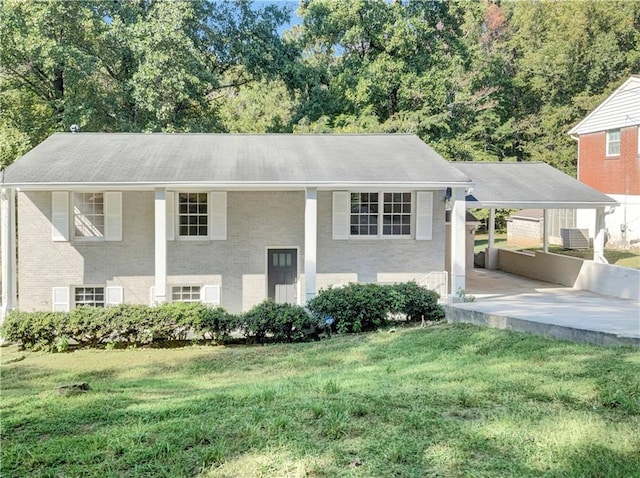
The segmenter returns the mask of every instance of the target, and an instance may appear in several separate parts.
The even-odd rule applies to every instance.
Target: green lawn
[[[247,477],[255,476],[478,477],[630,477],[640,475],[640,351],[627,348],[607,348],[554,341],[528,335],[461,325],[434,326],[338,337],[315,343],[245,347],[189,347],[181,349],[83,350],[67,354],[19,352],[15,347],[2,349],[2,477],[34,476]],[[58,384],[86,380],[92,389],[84,395],[62,397],[54,390]]]

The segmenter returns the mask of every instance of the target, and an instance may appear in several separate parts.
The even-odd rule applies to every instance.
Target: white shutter
[[[111,287],[106,287],[105,292],[105,305],[109,306],[110,305],[116,305],[124,303],[124,292],[123,287],[119,286],[109,286]]]
[[[53,312],[68,312],[70,309],[70,287],[52,287],[52,308]]]
[[[227,240],[227,192],[223,191],[209,192],[210,224],[210,239],[215,240]]]
[[[433,207],[433,192],[417,192],[416,197],[416,240],[432,240]]]
[[[104,192],[105,226],[105,241],[122,241],[122,192]]]
[[[58,242],[65,241],[69,241],[69,193],[65,191],[55,191],[51,193],[52,195],[52,214],[51,218],[52,226],[52,240]]]
[[[333,191],[333,198],[332,210],[333,220],[332,219],[333,226],[333,233],[332,235],[334,240],[343,240],[349,238],[350,222],[350,194],[346,191]]]
[[[166,240],[175,240],[175,226],[176,222],[175,205],[176,200],[175,197],[175,193],[167,191],[166,194]]]
[[[220,305],[220,286],[216,285],[204,285],[202,288],[202,293],[201,295],[203,303],[213,305]]]
[[[150,297],[149,302],[150,306],[154,306],[157,305],[155,299],[155,286],[151,286],[150,289]]]

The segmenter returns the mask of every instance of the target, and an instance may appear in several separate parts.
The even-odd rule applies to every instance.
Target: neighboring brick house
[[[610,244],[625,247],[640,247],[640,76],[634,75],[627,80],[602,103],[571,130],[569,134],[578,141],[578,180],[610,196],[620,204],[614,210],[608,211],[605,222]],[[593,223],[592,219],[593,213],[578,213],[577,221],[578,227],[586,227]]]
[[[56,133],[4,170],[0,178],[2,215],[3,309],[19,306],[22,310],[68,310],[79,304],[97,305],[197,300],[221,305],[234,312],[245,310],[270,297],[277,301],[303,304],[322,287],[350,282],[390,282],[425,279],[431,273],[441,274],[449,268],[453,290],[464,289],[465,261],[465,193],[473,181],[414,135],[276,135]],[[451,204],[451,264],[445,264],[445,206]],[[15,202],[17,206],[17,239],[15,235]]]

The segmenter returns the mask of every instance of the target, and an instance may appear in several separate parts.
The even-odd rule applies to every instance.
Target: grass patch
[[[195,476],[199,477],[304,476],[612,476],[636,476],[640,466],[640,403],[640,351],[628,348],[609,348],[561,342],[527,335],[463,325],[439,325],[429,327],[337,337],[317,343],[240,347],[191,347],[182,349],[82,350],[70,354],[24,353],[12,347],[2,349],[2,476]],[[57,384],[86,381],[92,388],[85,394],[65,397],[55,392]]]

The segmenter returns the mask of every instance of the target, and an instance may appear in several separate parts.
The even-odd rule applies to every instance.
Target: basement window
[[[105,287],[83,287],[74,287],[74,298],[75,306],[104,307],[105,305]]]
[[[172,302],[183,302],[187,303],[194,302],[201,302],[201,286],[173,286],[172,289]]]

